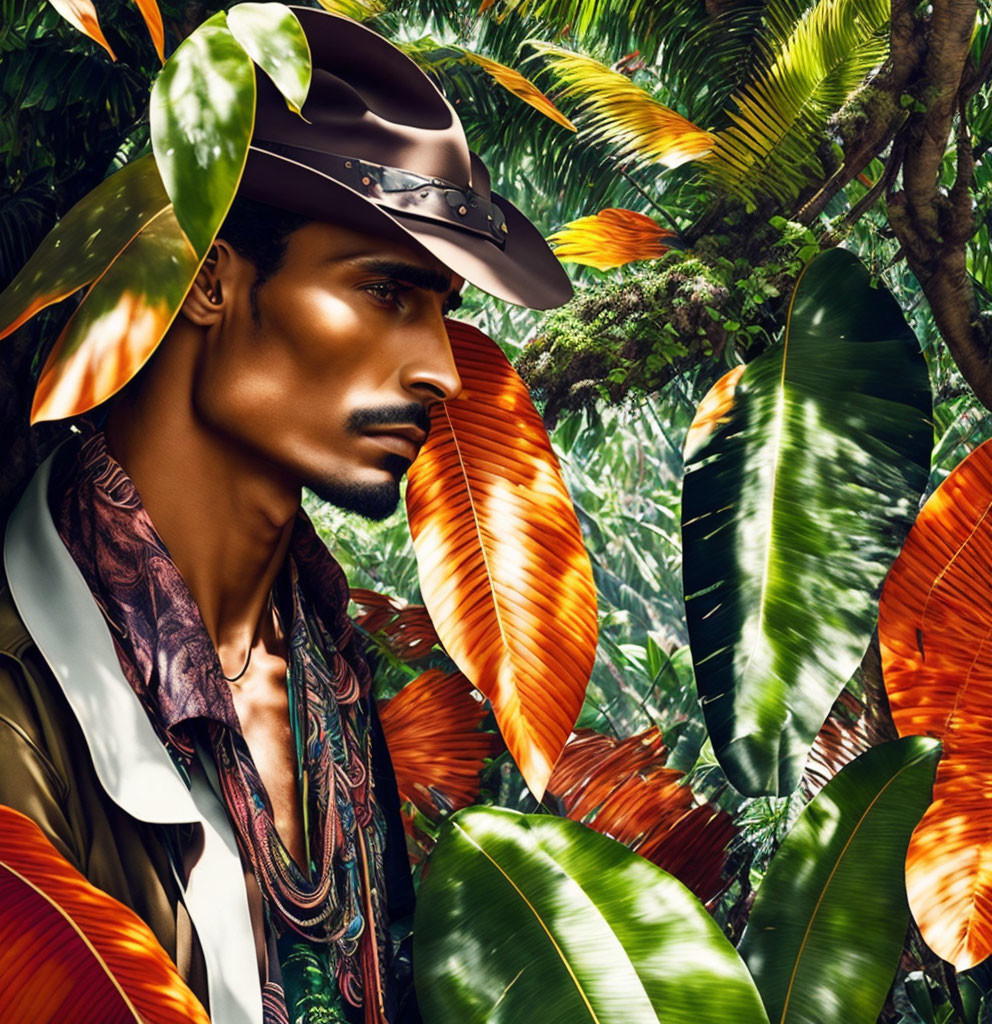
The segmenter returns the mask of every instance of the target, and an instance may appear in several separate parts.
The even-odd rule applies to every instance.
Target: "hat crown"
[[[309,42],[314,73],[302,117],[288,110],[281,94],[264,75],[259,75],[254,140],[305,148],[314,154],[315,166],[319,166],[319,153],[352,156],[366,161],[401,168],[426,176],[435,176],[465,187],[473,185],[471,156],[464,131],[452,107],[421,69],[409,58],[382,37],[351,20],[306,8],[294,8]]]

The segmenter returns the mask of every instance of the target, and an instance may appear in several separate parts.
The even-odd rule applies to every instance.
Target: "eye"
[[[364,290],[373,296],[380,305],[396,308],[401,304],[399,300],[410,289],[393,280],[386,280],[371,283],[363,286]]]

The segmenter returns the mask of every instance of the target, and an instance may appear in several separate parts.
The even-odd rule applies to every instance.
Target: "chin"
[[[314,479],[306,482],[306,486],[320,499],[344,510],[354,512],[370,520],[379,521],[389,517],[397,508],[400,497],[400,480],[410,463],[403,457],[390,455],[383,467],[393,478],[378,482],[343,481],[335,478]]]

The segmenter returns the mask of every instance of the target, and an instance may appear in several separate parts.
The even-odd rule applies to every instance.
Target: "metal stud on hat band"
[[[361,158],[325,152],[256,138],[251,146],[305,163],[365,196],[369,201],[401,214],[442,222],[457,229],[481,236],[501,250],[505,247],[508,230],[503,213],[491,200],[472,190],[438,177],[429,177],[401,168],[373,163]]]

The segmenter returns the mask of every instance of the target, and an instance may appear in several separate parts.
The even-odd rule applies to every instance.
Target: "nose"
[[[409,340],[410,348],[402,369],[401,380],[402,385],[428,407],[438,401],[448,401],[458,396],[463,388],[442,316],[438,314],[422,325]]]

